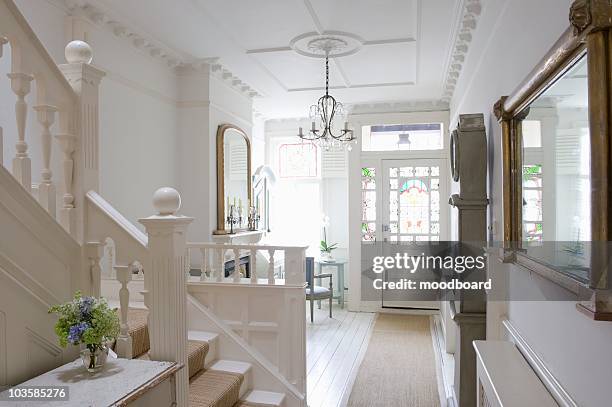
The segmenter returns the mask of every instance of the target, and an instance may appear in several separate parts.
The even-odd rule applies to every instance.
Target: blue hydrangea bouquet
[[[108,351],[107,345],[115,340],[119,332],[119,320],[116,312],[109,307],[106,300],[88,296],[83,296],[77,291],[72,301],[51,307],[48,312],[56,314],[60,316],[55,326],[55,331],[58,336],[60,345],[65,348],[68,344],[77,345],[84,345],[81,355],[84,364],[88,371],[93,372],[100,368],[105,362]]]

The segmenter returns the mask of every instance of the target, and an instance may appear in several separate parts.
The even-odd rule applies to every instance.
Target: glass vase
[[[108,348],[105,346],[96,346],[92,347],[88,347],[84,349],[80,352],[81,359],[84,366],[88,372],[93,373],[101,369],[104,365],[106,361],[108,353]]]

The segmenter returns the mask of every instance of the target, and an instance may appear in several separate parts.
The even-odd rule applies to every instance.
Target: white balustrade
[[[268,250],[269,256],[269,261],[267,275],[269,285],[270,284],[274,284],[275,280],[275,270],[274,272],[275,266],[275,258],[274,260],[275,251],[274,249],[270,249]]]
[[[11,88],[17,97],[15,104],[15,112],[17,127],[18,139],[16,143],[16,155],[13,161],[13,175],[18,181],[27,191],[31,191],[32,178],[31,175],[31,161],[28,155],[28,146],[25,140],[26,132],[27,104],[24,97],[29,94],[31,89],[31,83],[34,78],[33,76],[25,73],[16,72],[7,74],[11,82]]]
[[[90,275],[91,295],[98,297],[101,295],[101,286],[102,270],[100,262],[104,254],[104,244],[99,242],[90,242],[85,245],[87,259],[88,258],[90,271]]]
[[[76,136],[69,134],[59,134],[55,136],[59,142],[63,155],[63,160],[62,164],[64,185],[63,204],[62,208],[60,211],[60,222],[65,229],[70,233],[74,233],[76,226],[76,219],[74,211],[75,207],[74,205],[73,184],[73,178],[74,164],[73,155],[75,148]]]
[[[192,249],[189,253],[199,252],[202,256],[190,257],[190,261],[201,261],[199,268],[201,272],[200,281],[207,282],[241,283],[276,285],[303,285],[305,281],[305,246],[286,246],[253,244],[203,243],[187,242],[187,248]],[[267,272],[265,278],[258,279],[257,272],[257,256],[259,252],[268,256]],[[284,254],[283,272],[285,277],[276,275],[276,258],[280,253]],[[233,260],[234,264],[234,270],[230,278],[225,278],[225,265]],[[248,258],[248,267],[250,274],[248,280],[242,272],[246,267],[240,263],[243,258]],[[211,272],[207,272],[209,263],[214,265]],[[226,257],[227,252],[231,252],[231,256]]]
[[[52,180],[51,162],[52,138],[50,128],[55,121],[55,114],[58,110],[55,106],[47,105],[38,105],[33,107],[37,114],[38,121],[42,127],[41,140],[43,165],[41,173],[41,182],[39,186],[38,196],[39,202],[54,218],[56,214],[56,190]]]
[[[116,272],[117,278],[121,285],[119,293],[120,309],[120,332],[117,341],[116,348],[117,354],[121,357],[130,359],[133,357],[132,352],[132,339],[129,333],[128,320],[129,298],[129,290],[127,286],[131,279],[131,267],[126,265],[115,265],[114,267]]]

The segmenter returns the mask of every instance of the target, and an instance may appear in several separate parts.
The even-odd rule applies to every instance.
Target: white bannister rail
[[[305,281],[305,251],[308,246],[286,246],[263,244],[238,244],[203,242],[187,242],[187,255],[189,259],[199,261],[197,268],[201,271],[200,281],[209,282],[223,282],[277,285],[303,285]],[[266,278],[257,278],[257,252],[265,252],[269,259]],[[284,256],[284,265],[280,274],[275,273],[275,255],[282,252]],[[226,263],[233,261],[234,272],[230,278],[225,278]],[[241,264],[241,260],[247,258],[249,262],[250,279],[246,279],[245,268]]]

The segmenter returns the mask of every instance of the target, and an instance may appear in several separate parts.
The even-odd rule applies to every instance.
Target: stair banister
[[[154,193],[153,204],[159,214],[138,220],[145,226],[148,236],[147,246],[149,254],[145,267],[145,284],[149,309],[149,331],[151,344],[150,355],[152,360],[177,362],[186,366],[176,374],[176,394],[178,406],[187,406],[188,400],[187,338],[187,278],[185,273],[187,258],[186,231],[193,218],[176,215],[180,205],[180,196],[177,191],[171,188],[160,188]]]

